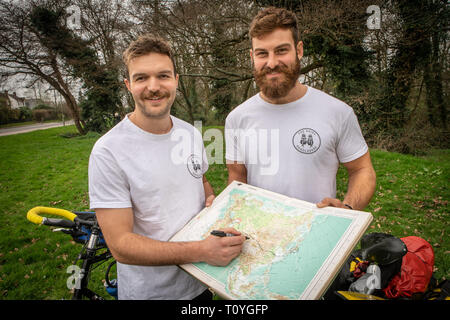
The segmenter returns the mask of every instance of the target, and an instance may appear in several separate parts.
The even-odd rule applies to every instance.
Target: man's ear
[[[127,78],[126,79],[125,77],[124,82],[129,92],[130,91],[131,92],[130,88],[130,84]]]
[[[296,48],[298,59],[301,60],[303,56],[303,42],[301,41],[299,41],[297,45],[297,48]]]
[[[252,68],[254,64],[253,53],[252,49],[249,50],[250,57],[251,59],[250,60]]]

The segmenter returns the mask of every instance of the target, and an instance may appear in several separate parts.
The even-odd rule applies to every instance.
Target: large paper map
[[[368,226],[372,218],[370,213],[358,211],[333,208],[318,209],[314,204],[287,197],[241,183],[233,182],[216,198],[212,206],[203,210],[170,240],[173,241],[194,241],[206,238],[212,230],[227,227],[233,227],[249,237],[245,243],[241,254],[225,267],[217,267],[202,263],[189,264],[179,266],[203,282],[223,298],[230,299],[318,299],[324,292]]]

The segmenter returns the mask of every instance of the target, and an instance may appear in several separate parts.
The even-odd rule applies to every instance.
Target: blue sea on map
[[[348,218],[331,215],[321,214],[315,213],[310,230],[303,233],[304,237],[297,249],[284,257],[280,259],[275,259],[273,263],[255,268],[249,276],[247,280],[253,284],[252,297],[248,296],[245,298],[258,299],[268,299],[268,296],[278,295],[285,298],[292,299],[298,299],[306,288],[349,226],[353,220]],[[239,258],[236,258],[232,263],[225,268],[211,266],[205,263],[195,263],[197,267],[206,273],[213,275],[216,280],[224,284],[228,293],[229,291],[226,284],[230,274],[238,269]]]

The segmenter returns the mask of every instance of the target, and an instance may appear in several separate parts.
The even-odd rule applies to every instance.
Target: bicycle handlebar
[[[37,224],[42,224],[52,226],[69,227],[73,227],[75,224],[75,220],[77,217],[77,215],[69,211],[62,209],[46,207],[35,207],[28,211],[27,215],[27,219],[31,222]],[[55,219],[43,217],[42,218],[41,214],[48,214],[61,216],[66,219]]]

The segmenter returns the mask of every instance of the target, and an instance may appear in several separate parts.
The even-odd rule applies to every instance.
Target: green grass
[[[34,206],[48,206],[82,211],[89,209],[87,173],[89,153],[99,135],[93,134],[68,139],[61,136],[75,133],[74,125],[10,136],[0,137],[0,299],[70,299],[70,293],[66,286],[69,275],[65,272],[82,247],[65,234],[51,232],[48,227],[34,225],[26,220],[26,212]],[[367,232],[387,232],[399,237],[414,235],[422,237],[432,244],[435,252],[435,274],[438,279],[450,278],[449,233],[449,221],[448,204],[449,196],[448,183],[450,175],[450,150],[438,150],[423,158],[374,150],[370,152],[377,174],[377,190],[367,210],[374,214],[374,220]],[[211,164],[206,175],[217,194],[226,187],[227,174],[225,164]],[[94,272],[93,289],[106,296],[101,281],[104,275],[105,265]],[[341,167],[337,177],[338,195],[342,198],[346,188],[346,173]]]
[[[88,191],[87,174],[88,158],[93,144],[99,136],[94,134],[70,139],[64,138],[59,135],[75,132],[74,126],[70,126],[9,136],[0,137],[1,152],[0,161],[0,224],[1,228],[0,245],[0,299],[53,299],[70,298],[70,293],[65,285],[69,275],[65,271],[82,247],[74,243],[68,236],[61,233],[52,233],[48,227],[34,225],[26,220],[26,211],[37,205],[64,208],[71,210],[88,210]]]

